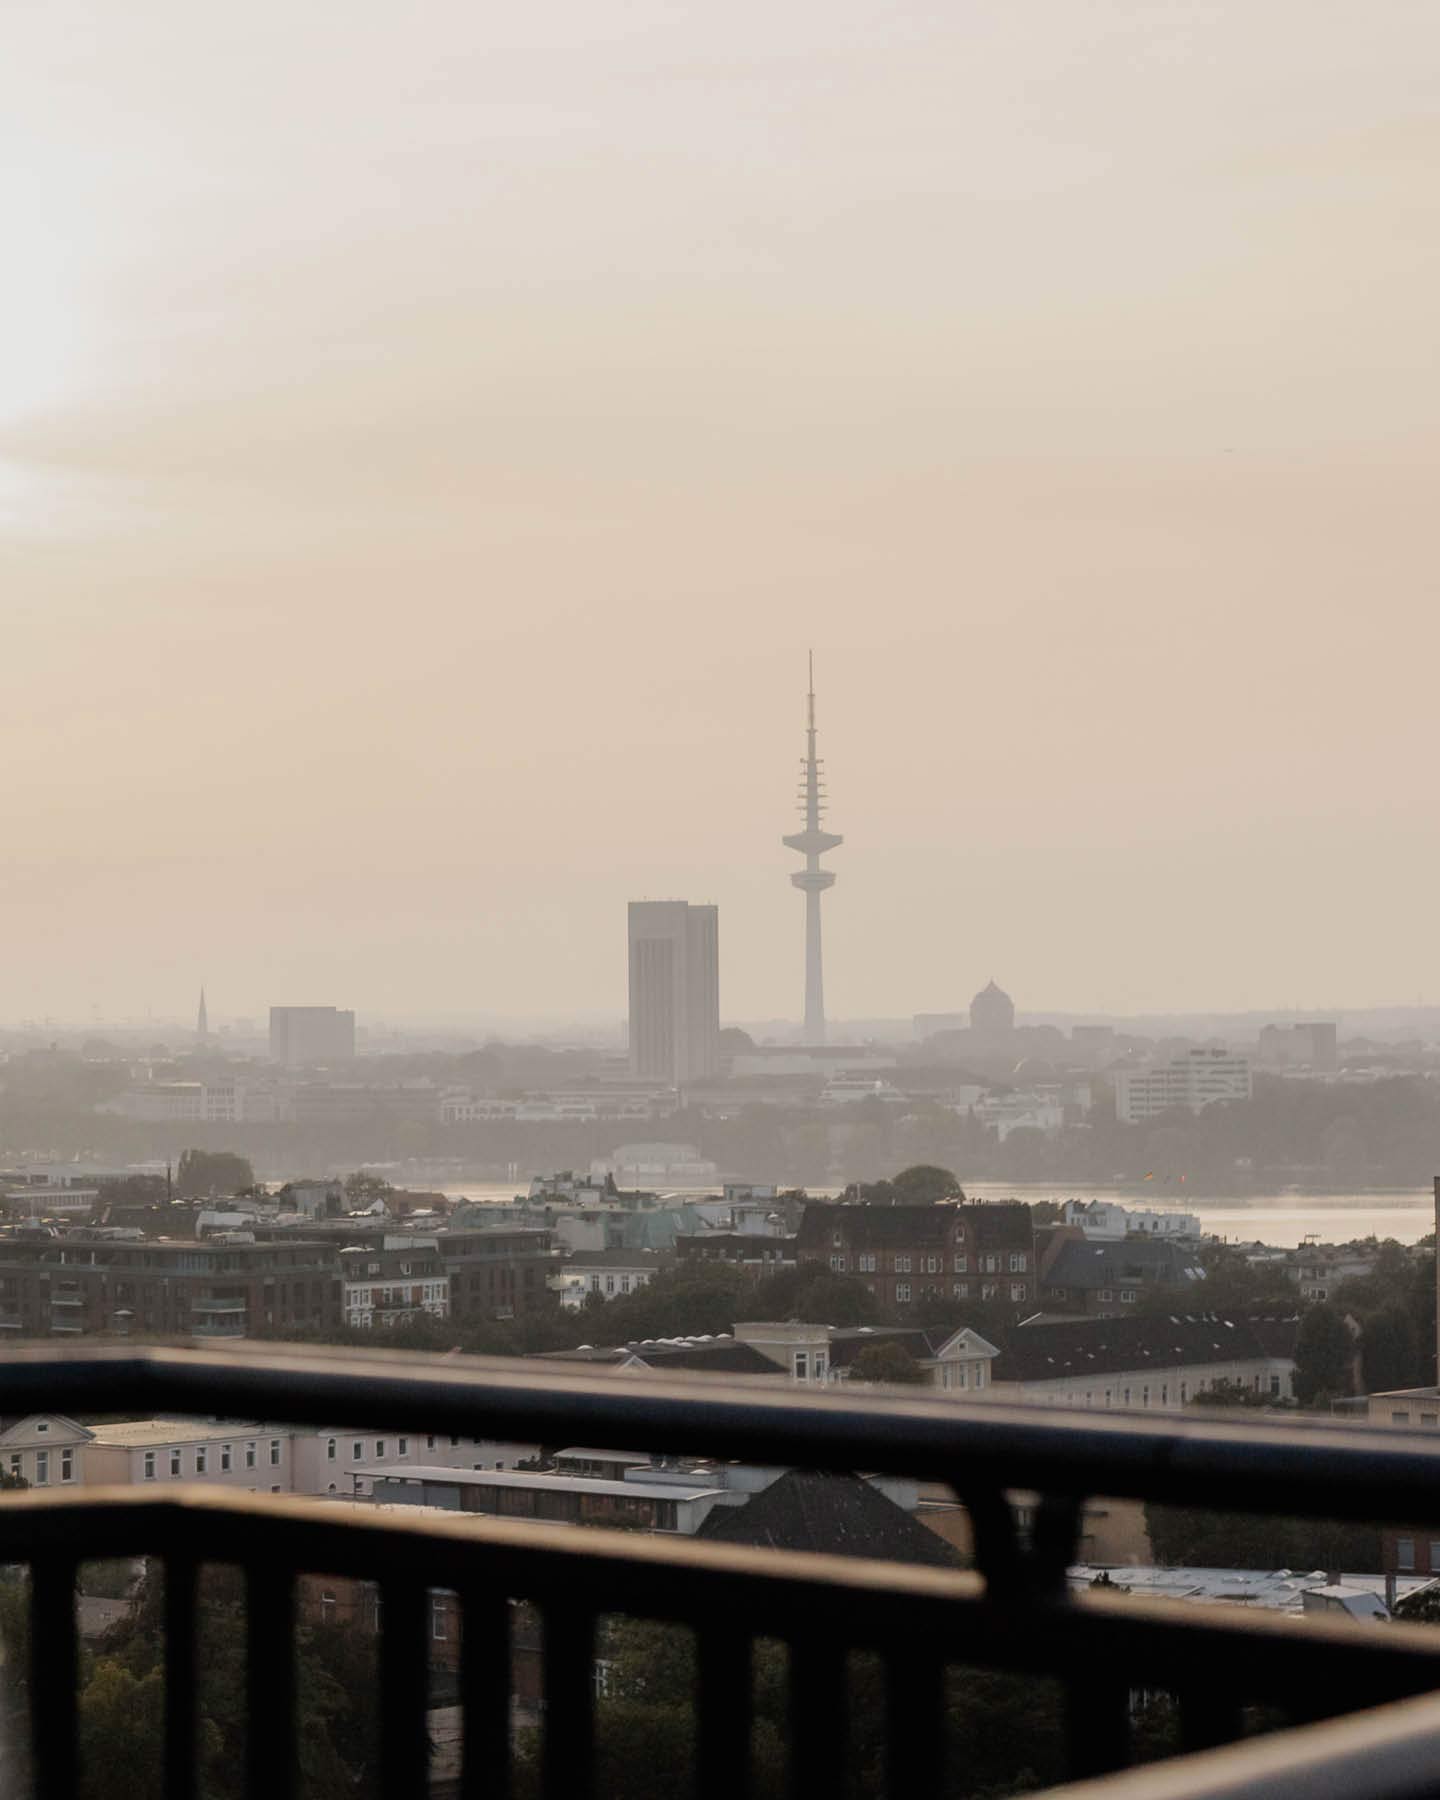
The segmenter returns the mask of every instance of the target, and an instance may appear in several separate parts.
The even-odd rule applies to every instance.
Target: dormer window
[[[44,1433],[48,1432],[49,1426],[48,1421],[38,1421],[36,1427],[37,1433]]]
[[[838,1231],[832,1234],[832,1248],[842,1248],[844,1241],[843,1234]]]

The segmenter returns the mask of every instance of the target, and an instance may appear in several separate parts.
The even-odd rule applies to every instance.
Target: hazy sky
[[[0,66],[0,598],[3,640],[0,1016],[187,1009],[202,977],[220,1015],[318,999],[378,1012],[621,1010],[626,899],[674,895],[720,902],[725,1015],[799,1013],[803,900],[787,884],[807,645],[815,645],[840,881],[825,903],[831,1015],[946,1009],[995,974],[1025,1008],[1266,1007],[1437,995],[1437,420],[1440,416],[1440,9],[1435,0],[798,0],[377,3],[373,1],[6,0]]]

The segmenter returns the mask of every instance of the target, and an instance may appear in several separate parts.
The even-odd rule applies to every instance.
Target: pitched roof
[[[1248,1317],[1198,1313],[1147,1315],[1023,1324],[1005,1333],[1000,1355],[991,1368],[994,1382],[1040,1382],[1080,1377],[1261,1359],[1293,1359],[1299,1317],[1254,1319]]]
[[[1059,1243],[1049,1261],[1042,1263],[1042,1281],[1045,1285],[1081,1288],[1103,1288],[1136,1282],[1177,1284],[1205,1279],[1195,1248],[1163,1239],[1136,1238],[1110,1243],[1073,1239]]]
[[[1030,1249],[1034,1240],[1030,1206],[1016,1201],[978,1205],[939,1202],[927,1205],[810,1203],[804,1208],[797,1239],[798,1252],[828,1253],[837,1232],[850,1250],[943,1248],[950,1240],[957,1224],[963,1226],[970,1241],[979,1249]]]
[[[866,1557],[952,1568],[961,1562],[952,1546],[917,1521],[868,1482],[855,1475],[791,1469],[739,1508],[714,1508],[696,1535],[712,1540],[789,1551]]]

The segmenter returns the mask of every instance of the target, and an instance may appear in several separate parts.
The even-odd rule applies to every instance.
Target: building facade
[[[677,901],[630,903],[628,911],[629,973],[629,1036],[631,1069],[635,1079],[675,1085],[715,1077],[719,1068],[719,996],[718,907]]]
[[[271,1060],[289,1068],[351,1060],[355,1055],[355,1015],[353,1011],[327,1007],[276,1006],[270,1009],[269,1042]]]
[[[1219,1047],[1199,1047],[1154,1068],[1117,1070],[1114,1074],[1117,1116],[1121,1123],[1141,1123],[1179,1107],[1197,1113],[1218,1102],[1250,1099],[1252,1094],[1251,1066],[1248,1057]]]
[[[831,1271],[863,1281],[884,1307],[902,1309],[921,1300],[976,1300],[1028,1306],[1036,1299],[1035,1238],[1029,1207],[1016,1202],[987,1205],[807,1205],[800,1224],[796,1251],[801,1262],[817,1262]]]

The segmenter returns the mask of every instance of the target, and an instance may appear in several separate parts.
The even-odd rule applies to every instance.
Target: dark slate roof
[[[797,1552],[846,1555],[952,1568],[960,1566],[960,1558],[951,1545],[917,1521],[868,1482],[855,1475],[790,1469],[740,1508],[715,1507],[696,1534],[709,1540]]]
[[[800,1254],[829,1255],[833,1237],[839,1231],[849,1250],[942,1249],[949,1244],[957,1223],[965,1227],[969,1241],[980,1250],[1030,1249],[1034,1240],[1030,1208],[1019,1202],[959,1206],[943,1202],[930,1205],[910,1205],[809,1203],[804,1209],[796,1244]]]
[[[1060,1244],[1049,1262],[1042,1260],[1041,1280],[1044,1285],[1091,1289],[1143,1283],[1155,1284],[1197,1282],[1204,1279],[1195,1249],[1168,1241],[1137,1238],[1105,1243],[1075,1239]]]
[[[1005,1332],[1000,1355],[991,1367],[995,1382],[1036,1382],[1078,1376],[1101,1375],[1263,1358],[1293,1358],[1299,1317],[1262,1319],[1228,1315],[1176,1313],[1024,1324]]]

